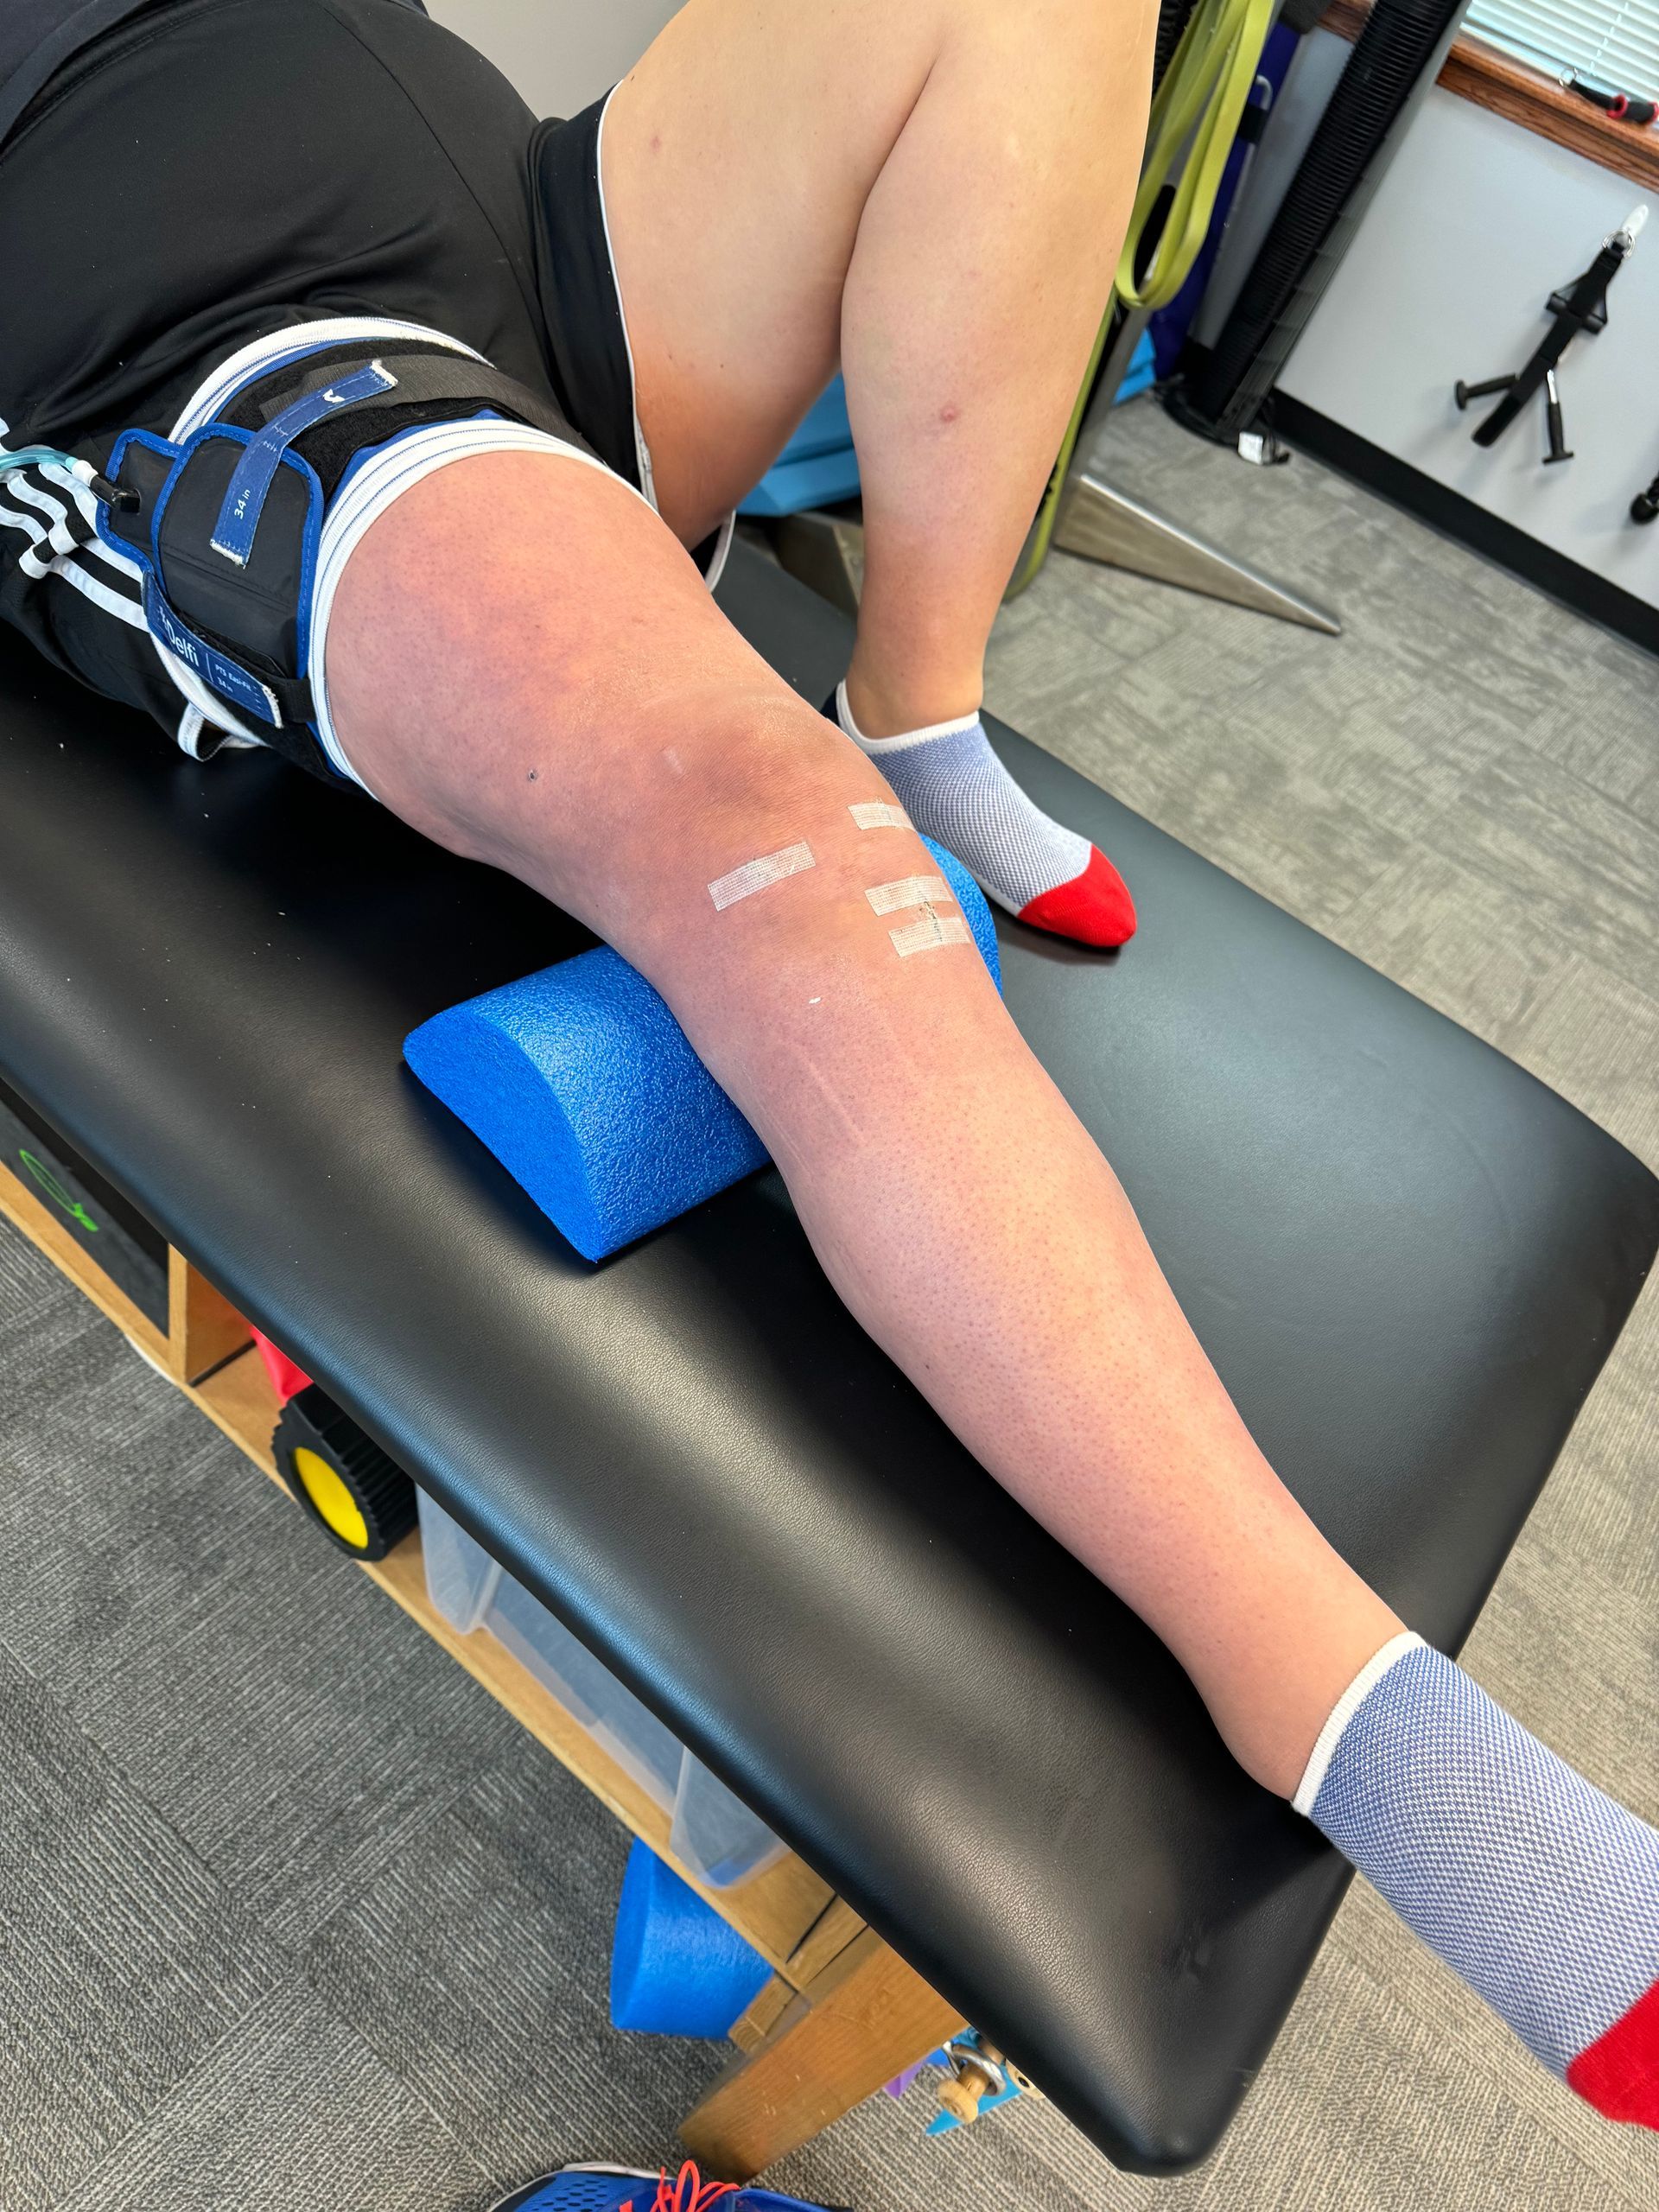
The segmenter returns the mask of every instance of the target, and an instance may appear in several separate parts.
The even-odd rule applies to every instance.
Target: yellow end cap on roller
[[[363,1551],[368,1548],[369,1532],[360,1509],[335,1468],[315,1451],[306,1446],[295,1447],[291,1461],[309,1499],[330,1530],[351,1548]]]

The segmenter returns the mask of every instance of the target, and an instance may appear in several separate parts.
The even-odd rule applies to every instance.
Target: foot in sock
[[[1128,891],[1111,862],[1083,836],[1056,823],[1030,800],[994,753],[978,714],[877,741],[865,737],[852,717],[844,682],[823,710],[880,766],[916,828],[956,854],[993,900],[1030,925],[1091,945],[1116,948],[1135,934],[1137,918]]]
[[[1537,2057],[1604,2115],[1659,2129],[1659,1834],[1583,1779],[1493,1702],[1454,1662],[1412,1636],[1396,1637],[1363,1669],[1325,1725],[1294,1800],[1404,1919],[1508,2024]]]

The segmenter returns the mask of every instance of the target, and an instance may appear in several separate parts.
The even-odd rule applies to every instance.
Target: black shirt
[[[3,138],[29,104],[61,66],[80,48],[144,5],[149,0],[0,0],[0,141]],[[423,0],[400,0],[400,3],[424,12]]]
[[[0,139],[52,74],[82,46],[143,4],[144,0],[6,0],[0,7]]]

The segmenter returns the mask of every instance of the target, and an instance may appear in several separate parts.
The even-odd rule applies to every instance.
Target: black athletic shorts
[[[0,147],[0,296],[6,302],[0,361],[0,448],[51,443],[103,466],[119,432],[137,426],[166,435],[219,365],[252,340],[315,321],[390,317],[456,340],[554,405],[575,443],[649,496],[649,464],[635,420],[632,365],[605,225],[598,157],[604,102],[569,123],[539,123],[501,74],[457,36],[394,0],[159,0],[78,54],[41,92]],[[107,696],[147,709],[193,751],[213,749],[149,635],[131,620],[134,583],[93,546],[35,576],[17,565],[39,525],[14,481],[1,487],[0,608],[54,662]],[[299,727],[263,741],[330,775],[316,741]]]

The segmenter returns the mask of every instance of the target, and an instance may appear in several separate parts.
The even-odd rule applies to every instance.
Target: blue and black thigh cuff
[[[315,704],[308,673],[312,594],[324,518],[332,499],[359,455],[416,428],[490,415],[528,426],[586,450],[583,442],[551,403],[487,364],[444,346],[404,340],[372,352],[359,341],[325,349],[251,378],[198,429],[177,445],[144,430],[128,430],[116,442],[106,474],[122,497],[99,509],[99,527],[106,542],[139,568],[145,620],[153,635],[239,717],[275,732],[315,723]]]

